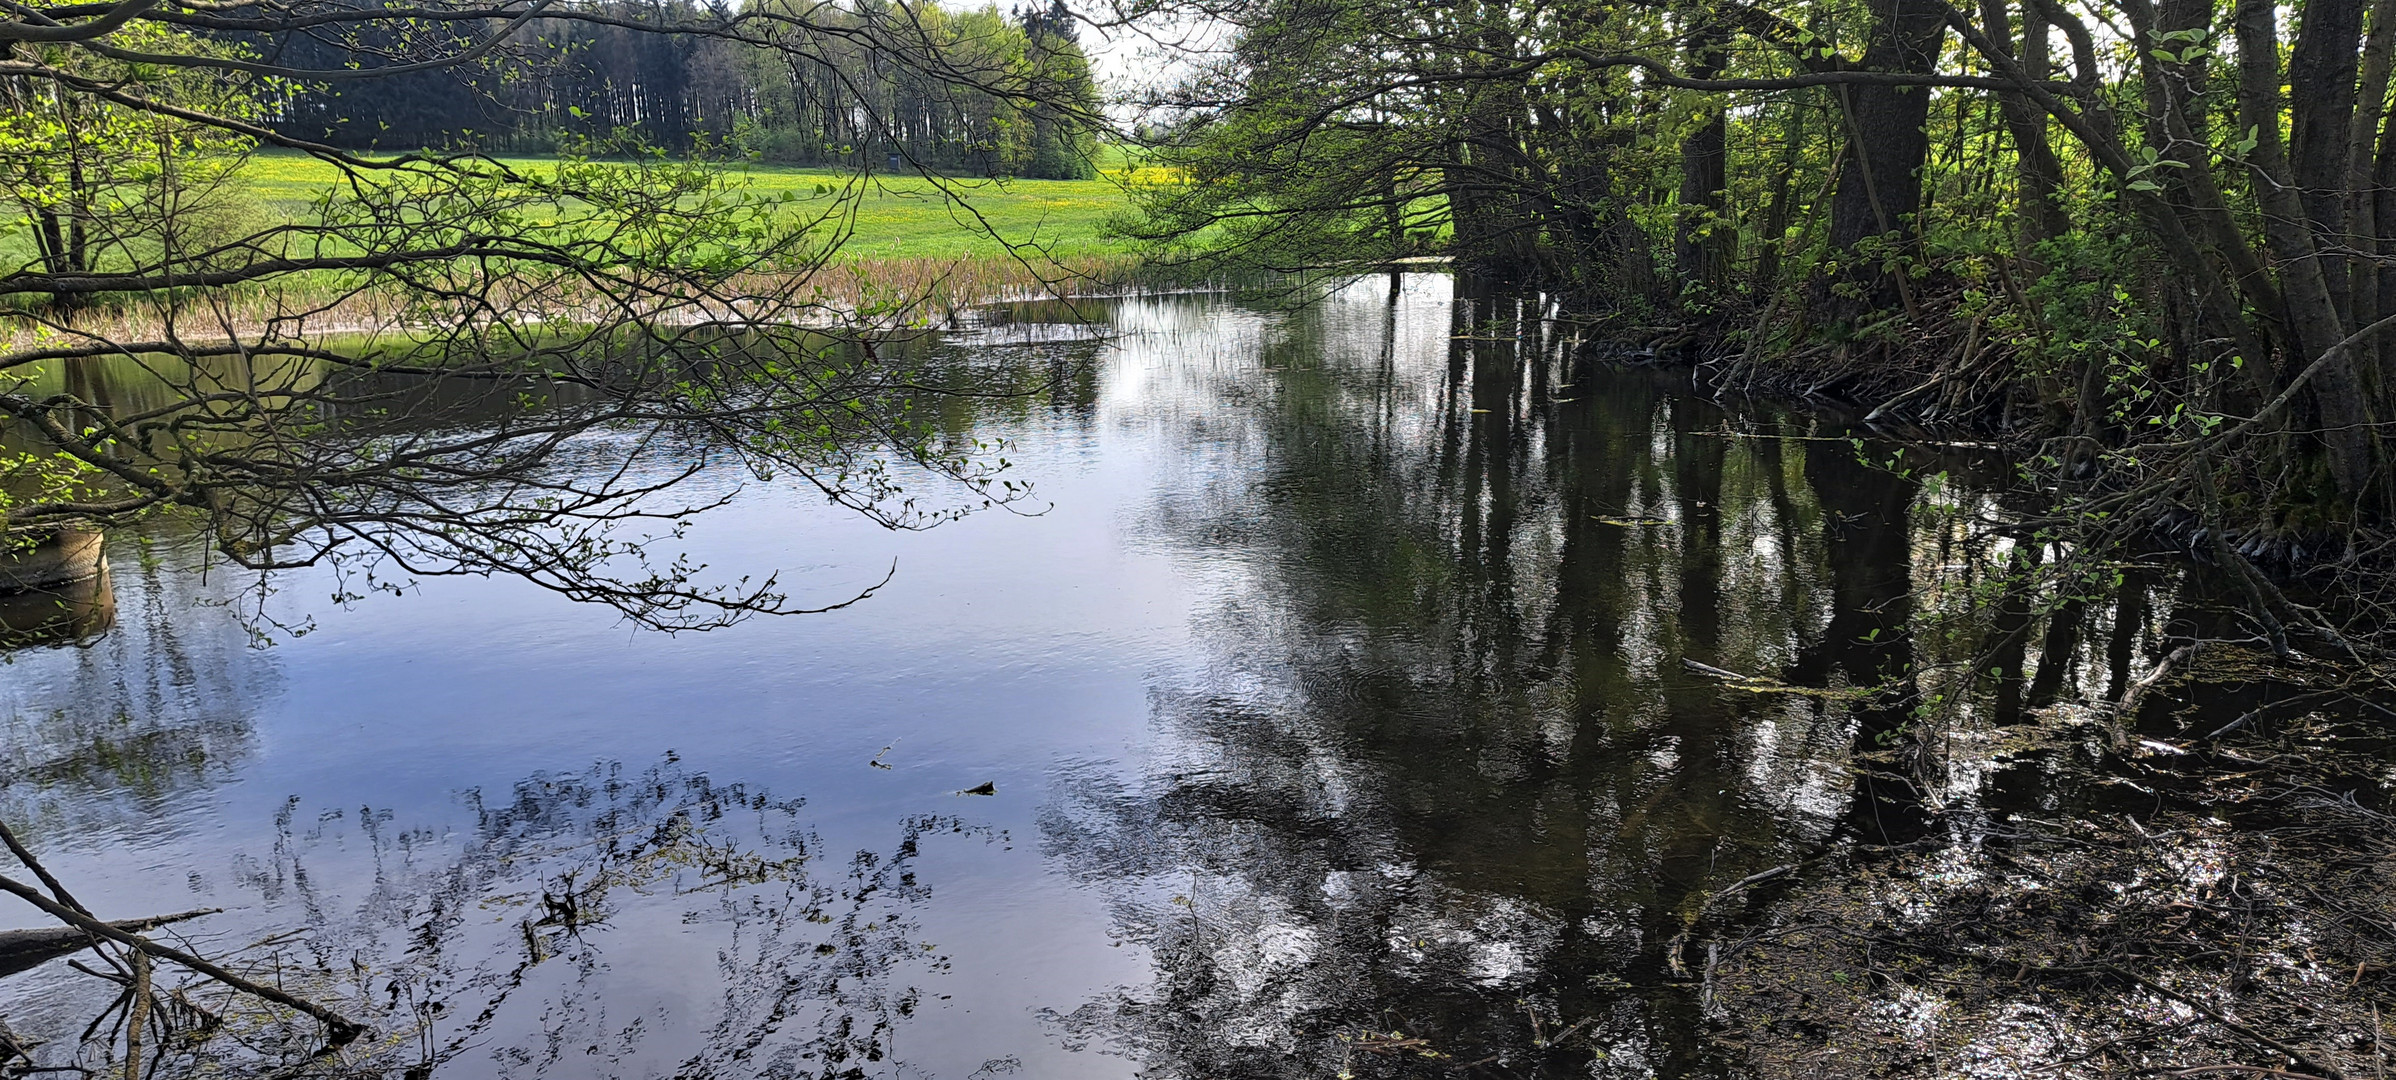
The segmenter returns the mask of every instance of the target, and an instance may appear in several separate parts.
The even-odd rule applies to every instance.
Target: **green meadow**
[[[814,279],[830,301],[860,305],[905,302],[931,317],[999,297],[1043,294],[1069,278],[1085,285],[1120,280],[1141,262],[1129,243],[1109,236],[1109,221],[1133,210],[1125,182],[1159,182],[1161,170],[1133,166],[1118,152],[1102,161],[1102,178],[1084,181],[972,178],[934,179],[910,173],[861,175],[847,170],[749,164],[729,166],[735,184],[764,199],[786,204],[791,215],[813,220],[838,210],[825,227],[845,227],[848,234],[831,263]],[[314,218],[327,195],[339,198],[340,170],[310,155],[262,150],[241,164],[232,189],[253,198],[237,219],[243,228],[270,221],[304,222]],[[293,297],[316,303],[308,288],[320,278],[309,273],[285,279],[273,290],[238,287],[223,292],[234,319],[253,321],[267,318]],[[115,319],[124,333],[149,333],[151,314],[104,296],[74,320],[93,327]],[[32,232],[21,223],[0,233],[0,262],[27,266],[35,260]],[[342,297],[336,320],[370,322],[383,317],[372,295]],[[522,172],[550,169],[554,159],[526,156],[500,159]],[[321,297],[341,298],[351,286],[325,276]],[[37,302],[38,296],[0,303],[0,314]],[[0,323],[0,341],[13,340],[12,327]]]
[[[1007,244],[1035,244],[1058,259],[1123,253],[1127,245],[1105,236],[1108,220],[1131,209],[1122,182],[1129,173],[1118,157],[1099,179],[1083,181],[966,178],[935,181],[910,173],[862,177],[842,169],[755,165],[734,166],[735,181],[761,197],[790,196],[796,213],[820,214],[838,198],[855,196],[852,232],[841,254],[861,260],[934,259],[1003,255]],[[332,166],[296,152],[260,152],[242,173],[266,210],[279,216],[299,219],[340,175]],[[529,170],[546,167],[542,158],[503,158],[509,165]]]
[[[881,308],[900,303],[925,318],[940,319],[958,308],[1002,297],[1044,295],[1060,287],[1107,289],[1139,274],[1143,259],[1132,243],[1109,235],[1112,221],[1135,211],[1127,187],[1169,181],[1169,171],[1128,161],[1120,149],[1109,148],[1100,160],[1101,178],[1083,181],[980,178],[929,178],[912,173],[862,174],[843,169],[747,164],[727,165],[734,184],[804,220],[827,218],[826,228],[845,228],[847,234],[830,264],[812,279],[828,302]],[[306,154],[268,149],[248,156],[231,178],[234,197],[232,228],[312,220],[327,197],[340,198],[341,170]],[[236,286],[221,293],[231,317],[244,322],[267,319],[291,303],[336,302],[333,322],[368,323],[387,317],[375,293],[350,294],[355,284],[337,276],[310,273],[281,278],[273,289]],[[153,312],[104,295],[72,320],[86,329],[106,323],[125,333],[151,333]],[[28,266],[36,262],[32,232],[21,219],[0,231],[0,264]],[[554,158],[514,155],[499,160],[524,173],[546,172]],[[40,305],[41,297],[30,295],[0,301],[0,318]],[[19,339],[23,327],[0,321],[0,342]]]

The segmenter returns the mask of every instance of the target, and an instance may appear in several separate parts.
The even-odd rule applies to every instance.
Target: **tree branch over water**
[[[943,314],[929,294],[856,282],[840,255],[872,178],[867,168],[803,201],[749,190],[740,154],[702,141],[669,151],[630,135],[561,135],[553,164],[500,159],[464,145],[385,154],[300,135],[295,117],[347,84],[397,85],[445,71],[470,79],[510,63],[543,71],[570,55],[550,42],[588,29],[735,49],[750,62],[845,75],[826,50],[856,51],[925,92],[1072,125],[1096,122],[1085,73],[1076,83],[1068,42],[1039,44],[1034,59],[991,64],[939,20],[905,9],[869,16],[805,2],[637,13],[599,4],[541,1],[372,7],[325,3],[12,6],[0,24],[0,121],[14,158],[0,173],[0,200],[21,215],[0,255],[0,298],[14,299],[0,356],[0,418],[33,451],[0,464],[0,531],[26,545],[63,528],[121,527],[160,515],[193,523],[235,563],[261,571],[331,563],[372,589],[450,574],[513,576],[661,629],[706,629],[758,614],[824,609],[792,599],[770,573],[722,580],[668,548],[697,515],[732,496],[682,492],[704,469],[744,470],[755,483],[789,477],[889,528],[921,528],[1023,497],[1000,451],[931,418],[945,379],[920,368],[909,343]],[[244,181],[265,146],[304,154],[336,178],[297,213],[259,207]],[[1029,283],[1057,292],[1074,272],[1000,236]],[[874,103],[849,115],[859,139],[896,139],[907,121]],[[924,163],[934,197],[979,223],[969,190]]]

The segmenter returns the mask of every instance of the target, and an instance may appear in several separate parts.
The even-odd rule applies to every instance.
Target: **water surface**
[[[1920,579],[1958,562],[1959,520],[1989,509],[1957,476],[1795,411],[1693,396],[1683,374],[1620,367],[1540,319],[1536,301],[1460,293],[1445,275],[1367,282],[1298,312],[1193,297],[1104,304],[1095,333],[1041,325],[1043,308],[941,345],[958,361],[1053,374],[1035,397],[958,407],[952,421],[1004,440],[1045,513],[987,513],[922,533],[887,533],[794,487],[705,475],[738,495],[693,531],[692,548],[714,567],[783,570],[804,597],[836,601],[898,570],[874,598],[842,610],[669,638],[510,581],[438,581],[341,605],[326,572],[232,575],[170,539],[117,542],[114,629],[83,647],[21,651],[0,672],[6,814],[90,906],[110,918],[215,906],[185,932],[212,950],[284,957],[294,981],[424,1027],[403,1046],[445,1077],[725,1075],[1151,1077],[1406,1075],[1466,1066],[1513,1075],[1678,1076],[1718,1069],[1692,989],[1663,965],[1663,946],[1713,890],[1832,844],[1901,830],[1904,805],[1847,767],[1903,723],[1878,697],[1732,691],[1682,660],[1831,689],[1905,681],[1946,646],[1908,633]],[[0,983],[0,1013],[21,1032],[70,1035],[102,1004],[88,979],[57,963]]]

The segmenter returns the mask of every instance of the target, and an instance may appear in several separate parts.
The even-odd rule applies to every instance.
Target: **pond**
[[[437,580],[341,603],[329,572],[231,573],[171,539],[115,539],[112,627],[76,646],[17,651],[0,670],[1,812],[90,908],[110,918],[221,908],[174,931],[376,1020],[371,1050],[426,1076],[1330,1077],[1495,1064],[1519,1075],[1689,1076],[1723,1064],[1664,946],[1718,890],[1830,846],[1902,838],[1925,796],[1851,767],[1906,723],[1875,685],[1916,680],[1978,647],[1912,626],[1917,609],[1975,595],[1985,463],[1896,451],[1814,413],[1694,395],[1686,372],[1618,365],[1525,302],[1429,274],[1366,281],[1296,311],[1188,296],[1105,302],[1088,327],[1043,324],[1039,306],[942,344],[962,361],[1052,372],[1048,391],[961,420],[1005,441],[1036,500],[919,533],[889,533],[791,486],[703,474],[734,497],[688,540],[710,566],[781,571],[803,596],[836,603],[897,570],[871,599],[831,612],[666,637],[510,580]],[[2061,696],[2118,692],[2154,616],[2126,599],[2021,650],[1986,719]],[[0,1017],[63,1054],[107,997],[63,961],[0,981]],[[1827,691],[1756,692],[1683,662]]]

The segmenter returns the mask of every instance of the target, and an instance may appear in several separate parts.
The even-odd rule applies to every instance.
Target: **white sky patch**
[[[1083,21],[1079,41],[1108,104],[1108,117],[1125,131],[1143,119],[1141,103],[1192,75],[1207,58],[1220,55],[1233,43],[1235,28],[1221,21],[1174,11],[1127,21],[1112,5],[1081,0],[1068,5]]]

